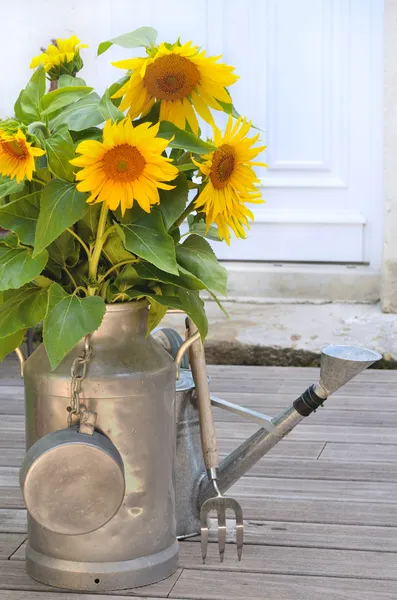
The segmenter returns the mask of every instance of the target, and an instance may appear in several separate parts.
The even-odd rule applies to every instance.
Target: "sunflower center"
[[[4,152],[10,156],[19,160],[23,160],[27,158],[29,154],[25,145],[15,140],[9,142],[1,141],[0,144]]]
[[[138,178],[143,172],[146,162],[139,150],[134,146],[127,144],[120,144],[109,150],[103,157],[103,167],[107,177],[115,181],[132,181]]]
[[[183,98],[190,94],[200,80],[200,72],[194,63],[186,58],[176,54],[170,54],[157,59],[147,67],[143,81],[148,93],[153,97],[163,100],[171,101]]]
[[[222,188],[226,186],[235,169],[235,153],[233,147],[225,144],[219,147],[219,149],[214,152],[210,174],[211,181],[214,187],[218,189]]]

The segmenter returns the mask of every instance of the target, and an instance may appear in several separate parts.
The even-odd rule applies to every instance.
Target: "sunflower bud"
[[[87,48],[86,44],[80,44],[80,40],[75,35],[67,39],[55,39],[42,54],[33,58],[30,67],[35,68],[42,63],[51,81],[56,81],[64,74],[74,76],[83,68],[83,62],[80,53],[80,48]]]

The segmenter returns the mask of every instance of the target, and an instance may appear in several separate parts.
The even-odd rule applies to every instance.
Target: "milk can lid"
[[[125,485],[123,462],[119,453],[110,440],[97,431],[92,435],[81,434],[73,427],[48,434],[39,439],[28,451],[23,462],[20,475],[20,483],[26,506],[30,516],[44,528],[60,534],[78,535],[94,531],[110,521],[120,508],[124,497]]]

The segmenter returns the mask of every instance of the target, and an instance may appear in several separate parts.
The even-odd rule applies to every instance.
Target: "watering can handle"
[[[204,349],[201,338],[196,336],[197,332],[197,328],[189,317],[187,320],[188,326],[189,338],[193,337],[197,338],[192,344],[190,350],[190,360],[192,373],[195,384],[197,395],[199,416],[201,440],[205,465],[207,469],[217,469],[219,465],[219,458],[215,427],[212,412],[205,358]]]
[[[20,368],[21,376],[23,379],[23,373],[24,365],[26,361],[26,358],[24,353],[21,347],[20,346],[15,349],[15,352],[17,356],[20,363]]]

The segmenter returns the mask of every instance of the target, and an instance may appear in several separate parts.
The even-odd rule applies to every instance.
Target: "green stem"
[[[75,231],[71,228],[66,228],[66,232],[67,231],[76,238],[84,249],[87,255],[88,259],[90,259],[91,255],[90,249],[88,247],[85,243]]]
[[[197,199],[199,195],[198,191],[196,195],[193,199],[188,205],[184,211],[180,216],[175,222],[172,228],[177,227],[179,227],[187,217],[187,216],[195,210],[195,204]]]
[[[77,288],[78,287],[76,282],[74,278],[66,266],[65,264],[63,268],[67,274],[75,288]]]
[[[99,279],[99,283],[100,283],[114,270],[124,265],[131,264],[138,262],[139,262],[139,259],[132,259],[128,260],[122,261],[114,265],[106,271],[104,275],[102,275]]]
[[[32,181],[33,181],[42,185],[43,186],[47,185],[46,184],[46,182],[38,178],[34,177],[32,177]]]
[[[104,240],[103,244],[106,241],[109,235],[112,231],[116,230],[116,226],[115,225],[111,225],[111,226],[107,228],[103,235]]]
[[[109,210],[107,205],[103,201],[99,220],[96,239],[94,247],[91,258],[89,260],[89,280],[92,282],[96,282],[97,278],[97,274],[98,266],[103,246],[106,240],[105,231],[108,213]],[[91,296],[95,295],[96,287],[89,286],[88,290],[88,294]]]
[[[87,297],[88,293],[87,289],[83,286],[77,286],[72,295],[76,295],[81,289],[85,294]]]

